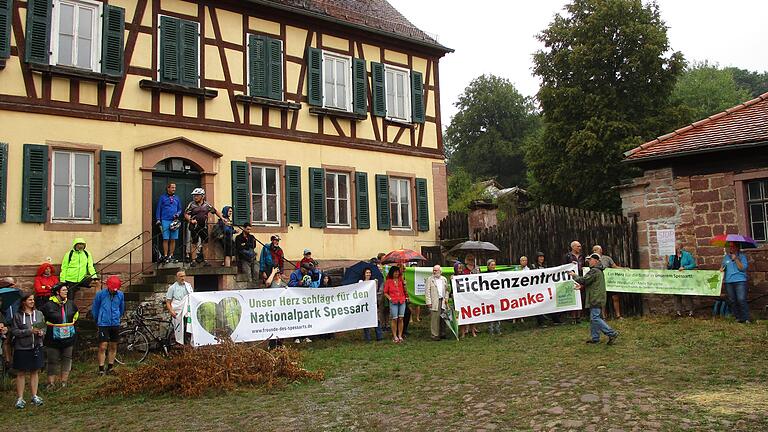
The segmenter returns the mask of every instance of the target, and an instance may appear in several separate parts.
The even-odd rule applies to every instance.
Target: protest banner
[[[453,296],[458,318],[458,324],[463,325],[516,318],[581,309],[581,298],[574,289],[574,284],[568,272],[577,270],[576,264],[567,264],[558,267],[534,270],[516,271],[453,276],[452,281]]]
[[[405,267],[405,275],[406,287],[409,297],[409,302],[414,305],[420,306],[425,305],[425,280],[432,275],[432,267]],[[442,275],[446,277],[450,285],[451,277],[454,273],[453,267],[447,266],[442,268]],[[519,270],[521,266],[497,266],[497,271],[514,270]],[[478,268],[482,272],[487,271],[487,266],[482,266]]]
[[[228,291],[196,292],[186,296],[184,310],[189,310],[193,346],[209,345],[218,343],[216,336],[226,336],[237,342],[259,341],[269,338],[293,338],[373,327],[377,325],[376,281],[360,282],[355,284],[331,288],[282,288]]]
[[[652,270],[622,269],[607,269],[604,271],[607,291],[618,292],[648,294],[668,294],[687,295],[720,296],[723,277],[723,273],[715,270]]]

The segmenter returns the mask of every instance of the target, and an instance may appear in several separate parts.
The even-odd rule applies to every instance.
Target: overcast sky
[[[444,127],[448,125],[452,116],[456,113],[455,101],[472,79],[483,74],[495,74],[509,79],[523,95],[532,96],[537,92],[539,83],[532,73],[532,53],[543,46],[534,37],[551,22],[554,15],[561,12],[566,0],[512,1],[508,0],[388,0],[391,4],[423,31],[437,36],[439,43],[456,50],[442,59],[440,65],[441,106]],[[662,16],[668,27],[671,49],[682,52],[688,62],[708,60],[723,66],[733,66],[761,72],[768,69],[768,26],[764,22],[768,12],[768,0],[657,0]]]

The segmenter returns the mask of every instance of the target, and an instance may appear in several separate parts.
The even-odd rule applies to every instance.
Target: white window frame
[[[322,51],[322,58],[323,62],[322,71],[323,107],[333,109],[343,110],[351,113],[353,109],[352,104],[353,91],[352,86],[352,57],[345,55],[324,51]],[[328,100],[328,93],[325,88],[325,65],[329,58],[335,61],[341,61],[345,62],[347,67],[345,69],[347,73],[345,81],[346,91],[346,107],[329,106],[327,102]],[[336,68],[333,68],[334,76]],[[336,93],[335,91],[334,91],[334,98]],[[336,85],[334,84],[334,89]]]
[[[346,211],[347,221],[346,225],[338,222],[334,223],[327,222],[330,220],[330,215],[326,214],[327,227],[334,228],[351,228],[351,206],[350,189],[351,183],[350,179],[351,175],[349,172],[342,172],[326,171],[326,179],[323,180],[326,181],[328,176],[334,176],[335,193],[334,196],[330,196],[329,197],[327,187],[326,190],[325,202],[327,210],[327,202],[329,199],[333,200],[335,216],[336,221],[340,220],[339,203],[339,199],[346,199],[347,203],[347,207]],[[339,176],[345,176],[346,180],[346,197],[339,196]]]
[[[395,177],[389,177],[389,192],[388,203],[390,210],[390,216],[392,229],[399,230],[413,230],[413,220],[412,187],[412,179]],[[401,216],[400,208],[403,204],[403,197],[400,193],[401,190],[400,186],[403,181],[407,184],[407,198],[406,202],[408,206],[408,223],[406,226],[400,218]],[[393,181],[398,187],[395,189],[396,201],[391,201],[393,188],[392,185]],[[396,214],[391,214],[391,206],[393,203],[397,203],[397,210]]]
[[[281,211],[282,207],[281,198],[281,186],[280,182],[281,174],[281,170],[279,166],[275,166],[259,164],[250,164],[249,169],[249,205],[251,209],[251,223],[257,226],[280,226],[281,222]],[[266,179],[266,170],[274,170],[275,172],[276,210],[276,221],[266,221],[268,212],[267,208]],[[255,211],[253,207],[253,169],[259,169],[262,171],[261,180],[262,193],[263,199],[262,220],[258,221],[254,219]]]
[[[410,70],[395,66],[385,64],[384,67],[385,92],[386,118],[389,120],[397,122],[412,122],[411,103],[412,105],[410,90],[411,92]],[[395,114],[395,107],[390,107],[388,97],[389,87],[387,83],[387,76],[391,73],[397,75],[402,75],[404,79],[404,92],[403,96],[404,100],[404,112],[402,117]],[[395,92],[395,100],[397,100],[397,95]],[[396,87],[392,90],[396,92]]]
[[[82,68],[76,65],[60,65],[101,73],[102,35],[103,3],[90,0],[53,0],[51,24],[51,40],[49,64],[54,65],[58,65],[59,37],[60,16],[61,4],[71,5],[77,7],[82,6],[91,7],[94,11],[94,18],[92,22],[92,35],[93,39],[92,43],[91,64],[91,68]],[[77,28],[73,40],[72,54],[76,62],[77,42]],[[75,27],[77,26],[77,13],[73,18]]]
[[[203,42],[203,35],[202,35],[200,22],[159,13],[157,21],[157,38],[156,42],[157,62],[157,67],[155,70],[155,80],[159,82],[161,81],[161,40],[162,36],[161,29],[161,17],[166,17],[179,20],[183,20],[197,24],[198,38],[198,53],[196,61],[197,61],[198,73],[196,86],[200,87],[201,76],[203,75],[201,60],[202,49],[204,49]],[[182,62],[180,58],[178,62]]]
[[[94,190],[95,186],[94,171],[94,154],[90,152],[63,150],[54,150],[51,163],[52,173],[50,182],[51,184],[51,223],[93,223],[94,207]],[[75,155],[85,155],[89,157],[89,214],[88,218],[74,218],[75,197],[74,190]],[[69,176],[69,184],[70,190],[68,216],[64,218],[55,218],[56,192],[56,155],[64,153],[69,154],[70,159]]]
[[[757,179],[745,182],[745,196],[747,201],[748,215],[748,230],[754,239],[760,243],[764,243],[768,242],[768,179]],[[762,206],[763,214],[763,228],[764,232],[759,236],[754,232],[753,225],[754,218],[752,208],[755,205]],[[757,183],[761,189],[761,196],[758,198],[750,198],[749,193],[749,185],[753,183]]]
[[[285,54],[284,43],[282,39],[271,38],[280,42],[281,50],[281,63],[282,67],[281,69],[283,72],[280,77],[281,81],[281,89],[282,87],[281,97],[280,101],[285,101],[285,94],[286,90],[285,81]],[[249,96],[253,96],[250,90],[250,76],[251,72],[250,68],[250,33],[246,37],[247,43],[248,60],[246,63],[246,74],[244,82],[246,86],[246,90],[245,94]],[[258,35],[258,34],[252,32],[251,34]]]

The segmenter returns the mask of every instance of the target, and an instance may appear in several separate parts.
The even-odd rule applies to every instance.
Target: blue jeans
[[[383,339],[383,336],[382,331],[380,325],[377,324],[377,325],[374,330],[375,330],[375,336],[377,341]],[[363,328],[365,342],[366,341],[371,341],[370,328],[366,328],[364,330]]]
[[[602,319],[601,314],[601,307],[590,307],[590,319],[591,339],[594,341],[600,341],[600,332],[604,333],[605,335],[610,337],[615,335],[618,333],[613,329]]]
[[[731,305],[731,308],[736,319],[741,322],[749,320],[749,309],[747,301],[747,285],[745,280],[741,282],[725,283],[728,298]]]

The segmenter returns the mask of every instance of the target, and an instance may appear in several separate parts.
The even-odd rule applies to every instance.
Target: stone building
[[[638,239],[641,268],[666,268],[666,258],[658,253],[657,230],[674,228],[676,236],[696,258],[700,269],[718,269],[724,252],[723,248],[711,246],[710,241],[713,236],[725,233],[738,233],[751,236],[759,242],[759,248],[745,250],[749,263],[749,294],[750,306],[753,311],[764,310],[768,296],[768,92],[757,98],[648,142],[626,153],[625,161],[640,168],[643,174],[620,188],[624,215],[638,217]],[[667,296],[650,296],[647,302],[648,312],[666,312],[672,308],[672,300]],[[701,311],[712,307],[712,298],[697,298],[697,308]]]

